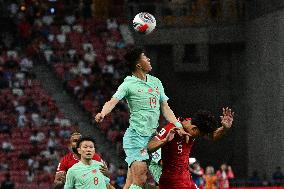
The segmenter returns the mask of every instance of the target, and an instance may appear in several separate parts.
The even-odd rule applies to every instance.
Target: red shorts
[[[193,181],[189,175],[185,175],[183,176],[181,175],[177,177],[163,177],[162,175],[159,181],[159,189],[198,189],[198,188]]]

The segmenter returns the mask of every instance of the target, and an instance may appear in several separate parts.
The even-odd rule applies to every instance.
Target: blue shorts
[[[145,161],[149,159],[149,155],[147,151],[147,145],[151,137],[149,136],[142,136],[137,133],[134,129],[128,128],[125,133],[123,139],[123,147],[126,155],[126,159],[125,160],[127,163],[129,167],[130,167],[133,162],[136,161]]]

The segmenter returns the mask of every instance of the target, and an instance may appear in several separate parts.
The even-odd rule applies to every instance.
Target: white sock
[[[129,189],[143,189],[141,187],[133,184],[132,183]]]

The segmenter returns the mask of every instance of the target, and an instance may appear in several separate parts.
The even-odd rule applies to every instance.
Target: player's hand
[[[234,112],[230,111],[232,110],[230,109],[227,107],[228,108],[223,108],[223,114],[224,115],[220,116],[221,120],[221,123],[224,128],[227,129],[231,128],[233,121]]]
[[[189,138],[192,136],[188,133],[182,128],[177,128],[176,132],[180,135],[178,136],[184,137],[186,141],[187,144],[189,142]]]
[[[65,175],[66,174],[62,175],[58,178],[58,181],[62,181],[60,182],[65,183],[65,178],[66,180]]]
[[[63,187],[65,183],[65,178],[66,174],[62,172],[58,172],[60,173],[56,173],[54,183],[54,189],[58,189]]]
[[[98,123],[102,122],[105,116],[105,115],[101,113],[97,113],[99,114],[96,114],[95,119],[96,122]]]
[[[99,170],[106,176],[108,177],[109,175],[109,171],[107,166],[104,162],[104,164],[100,166]]]
[[[169,141],[173,140],[173,139],[175,135],[177,129],[178,131],[178,128],[174,127],[176,128],[172,128],[168,133],[165,139],[165,142],[169,142]]]
[[[56,180],[61,182],[65,183],[66,173],[62,172],[60,172],[56,174]]]

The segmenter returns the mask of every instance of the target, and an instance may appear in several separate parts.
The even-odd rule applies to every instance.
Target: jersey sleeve
[[[58,165],[56,172],[56,173],[63,172],[67,172],[68,169],[66,165],[67,162],[65,157],[63,157]]]
[[[118,99],[119,100],[123,99],[127,94],[128,90],[126,82],[124,81],[118,88],[117,90],[113,96],[113,97]]]
[[[169,98],[167,97],[165,93],[164,88],[161,81],[159,81],[160,85],[160,103],[166,101],[168,101]]]
[[[99,154],[95,153],[92,159],[98,161],[99,162],[103,162],[103,161]]]
[[[64,187],[64,189],[73,189],[73,187],[75,183],[75,176],[73,174],[73,170],[71,169],[70,168],[67,172],[66,179]]]
[[[108,177],[104,176],[103,176],[106,184],[110,184],[110,179]]]
[[[171,129],[175,127],[175,125],[171,123],[168,124],[161,129],[159,133],[155,136],[158,140],[162,140],[162,139],[166,138],[167,135]]]

